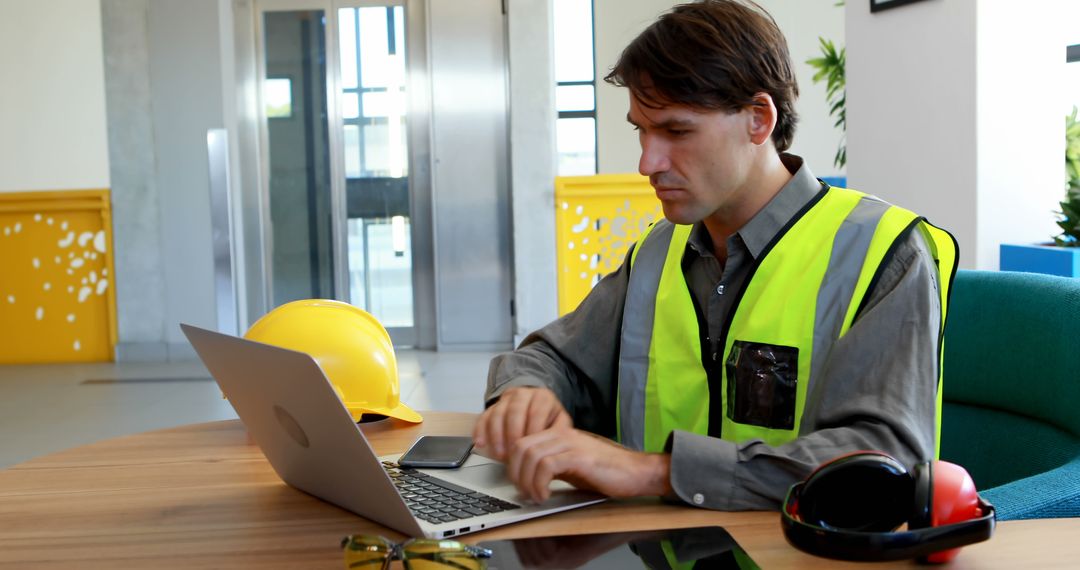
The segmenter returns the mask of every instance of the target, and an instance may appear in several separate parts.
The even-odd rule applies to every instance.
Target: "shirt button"
[[[716,293],[719,295],[723,295],[724,293],[725,286],[721,284],[716,287]]]
[[[700,493],[697,493],[693,495],[692,500],[695,505],[701,505],[704,503],[705,499],[704,495]]]

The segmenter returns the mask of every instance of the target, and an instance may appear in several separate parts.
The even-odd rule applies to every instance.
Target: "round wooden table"
[[[394,540],[403,538],[397,533],[283,484],[239,422],[235,420],[192,425],[122,437],[37,458],[0,472],[0,567],[23,568],[342,568],[341,537],[353,533],[378,533]],[[807,568],[868,567],[864,564],[844,564],[803,554],[785,543],[776,512],[727,513],[663,504],[653,499],[609,502],[463,537],[468,542],[508,538],[714,525],[724,526],[762,568]],[[993,540],[966,548],[950,568],[1022,568],[1075,567],[1080,557],[1080,519],[1002,522]],[[471,433],[474,414],[427,412],[419,426],[392,420],[363,425],[363,430],[379,455],[403,451],[419,434],[461,435]]]

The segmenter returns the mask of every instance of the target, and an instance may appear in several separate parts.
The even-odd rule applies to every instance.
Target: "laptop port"
[[[449,537],[454,535],[456,531],[452,530],[447,530],[449,531],[444,531],[443,536],[444,537]]]
[[[461,534],[463,534],[469,532],[471,527],[464,527],[460,529],[459,529],[458,533]]]

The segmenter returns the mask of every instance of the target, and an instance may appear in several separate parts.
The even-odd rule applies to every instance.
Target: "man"
[[[634,39],[605,80],[629,88],[629,121],[637,131],[642,151],[638,170],[649,177],[666,216],[638,240],[619,270],[605,277],[575,311],[530,335],[516,351],[493,359],[486,396],[488,405],[473,434],[477,445],[507,462],[509,475],[532,500],[543,501],[554,478],[616,497],[658,495],[717,510],[777,509],[788,487],[825,460],[855,450],[881,449],[909,465],[936,456],[941,325],[956,252],[952,237],[905,210],[854,191],[830,187],[815,179],[801,158],[785,153],[794,135],[797,87],[785,41],[772,18],[757,5],[731,0],[712,0],[677,6]]]

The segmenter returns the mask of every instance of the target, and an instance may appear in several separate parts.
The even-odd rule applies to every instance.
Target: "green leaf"
[[[843,168],[846,164],[846,143],[843,137],[846,133],[846,79],[845,75],[846,61],[846,47],[837,48],[832,41],[823,37],[819,37],[819,47],[820,57],[809,58],[805,61],[815,72],[812,78],[814,85],[825,80],[826,98],[829,105],[829,115],[837,117],[834,126],[840,129],[842,138],[834,158],[834,164],[839,168]],[[844,0],[839,0],[835,6],[844,6]]]

